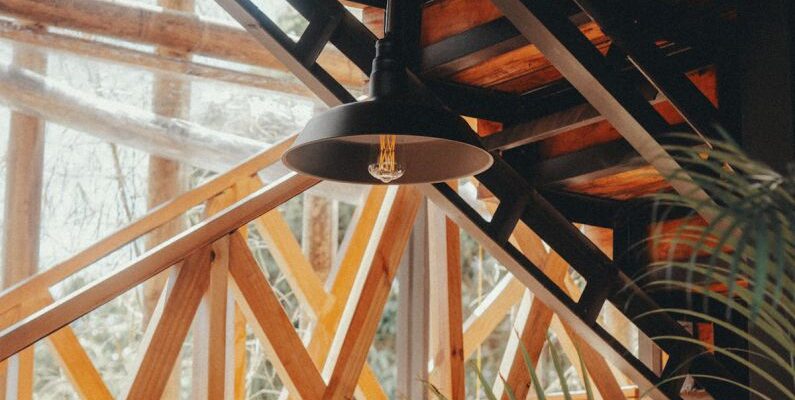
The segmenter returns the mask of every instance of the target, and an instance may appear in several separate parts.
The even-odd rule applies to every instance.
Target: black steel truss
[[[447,185],[425,185],[424,192],[465,229],[469,230],[496,257],[502,262],[596,349],[656,398],[678,399],[677,386],[656,387],[668,376],[658,376],[596,323],[596,317],[606,301],[610,301],[650,337],[688,334],[685,330],[667,314],[657,314],[652,318],[637,318],[659,307],[559,211],[520,174],[495,153],[495,164],[476,178],[501,201],[491,222],[486,221]],[[320,50],[329,42],[333,44],[365,73],[369,75],[375,36],[335,0],[288,0],[310,23],[302,38],[295,43],[249,0],[217,0],[220,4],[329,106],[354,101],[352,95],[315,62]],[[561,38],[585,49],[585,55],[573,51],[563,67],[584,69],[591,83],[610,96],[621,90],[621,95],[606,99],[619,112],[640,123],[647,140],[653,141],[652,135],[666,127],[644,98],[623,86],[605,66],[603,59],[587,40],[583,44],[581,34],[564,14],[548,14],[542,22],[536,19],[532,24],[537,29],[552,30],[537,45],[546,55],[551,46],[566,46],[557,41]],[[532,229],[588,281],[580,301],[575,302],[563,292],[536,266],[508,242],[508,237],[520,219]],[[691,371],[719,376],[729,376],[724,368],[700,346],[677,341],[657,340],[658,344],[676,360],[691,361]],[[497,4],[525,36],[529,36],[522,18],[536,18],[520,0],[496,0]],[[547,194],[560,203],[570,217],[605,225],[607,221],[598,221],[595,216],[577,211],[576,203],[588,200],[559,193]],[[728,392],[722,385],[704,384],[713,396],[723,399],[737,398],[736,393]],[[615,215],[616,204],[607,201],[600,204],[599,212]],[[417,78],[415,83],[427,96],[442,86],[432,84],[429,89]],[[545,5],[552,7],[544,1],[534,0],[535,8]],[[594,95],[575,81],[578,90]],[[601,74],[596,80],[591,73]]]

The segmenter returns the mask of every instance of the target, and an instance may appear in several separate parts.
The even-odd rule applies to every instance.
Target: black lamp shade
[[[380,135],[396,135],[398,159],[406,172],[392,184],[407,184],[439,182],[477,174],[488,168],[493,162],[492,156],[481,146],[477,137],[463,119],[447,110],[420,103],[404,101],[399,98],[386,98],[382,97],[338,106],[311,119],[289,150],[283,155],[282,160],[286,166],[301,173],[326,180],[367,184],[383,184],[368,173],[368,166],[377,158]]]

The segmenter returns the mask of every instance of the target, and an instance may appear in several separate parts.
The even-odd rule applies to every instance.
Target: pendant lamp
[[[493,163],[492,157],[482,146],[477,136],[463,119],[449,110],[424,100],[410,89],[405,65],[401,59],[399,37],[395,24],[392,0],[388,0],[384,39],[377,41],[370,82],[370,97],[364,100],[335,107],[311,119],[291,147],[282,157],[282,162],[294,171],[326,180],[366,184],[408,184],[440,182],[481,173]]]

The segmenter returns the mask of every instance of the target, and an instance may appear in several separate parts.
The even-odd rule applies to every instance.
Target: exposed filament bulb
[[[405,171],[402,165],[397,162],[397,142],[396,135],[380,135],[379,140],[379,152],[376,160],[367,167],[370,175],[384,183],[389,183],[401,177]]]

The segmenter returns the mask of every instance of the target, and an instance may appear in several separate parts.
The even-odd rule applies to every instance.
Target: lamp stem
[[[396,9],[397,5],[395,0],[386,0],[385,16],[384,31],[385,37],[390,36],[396,37],[399,33],[399,15]]]

